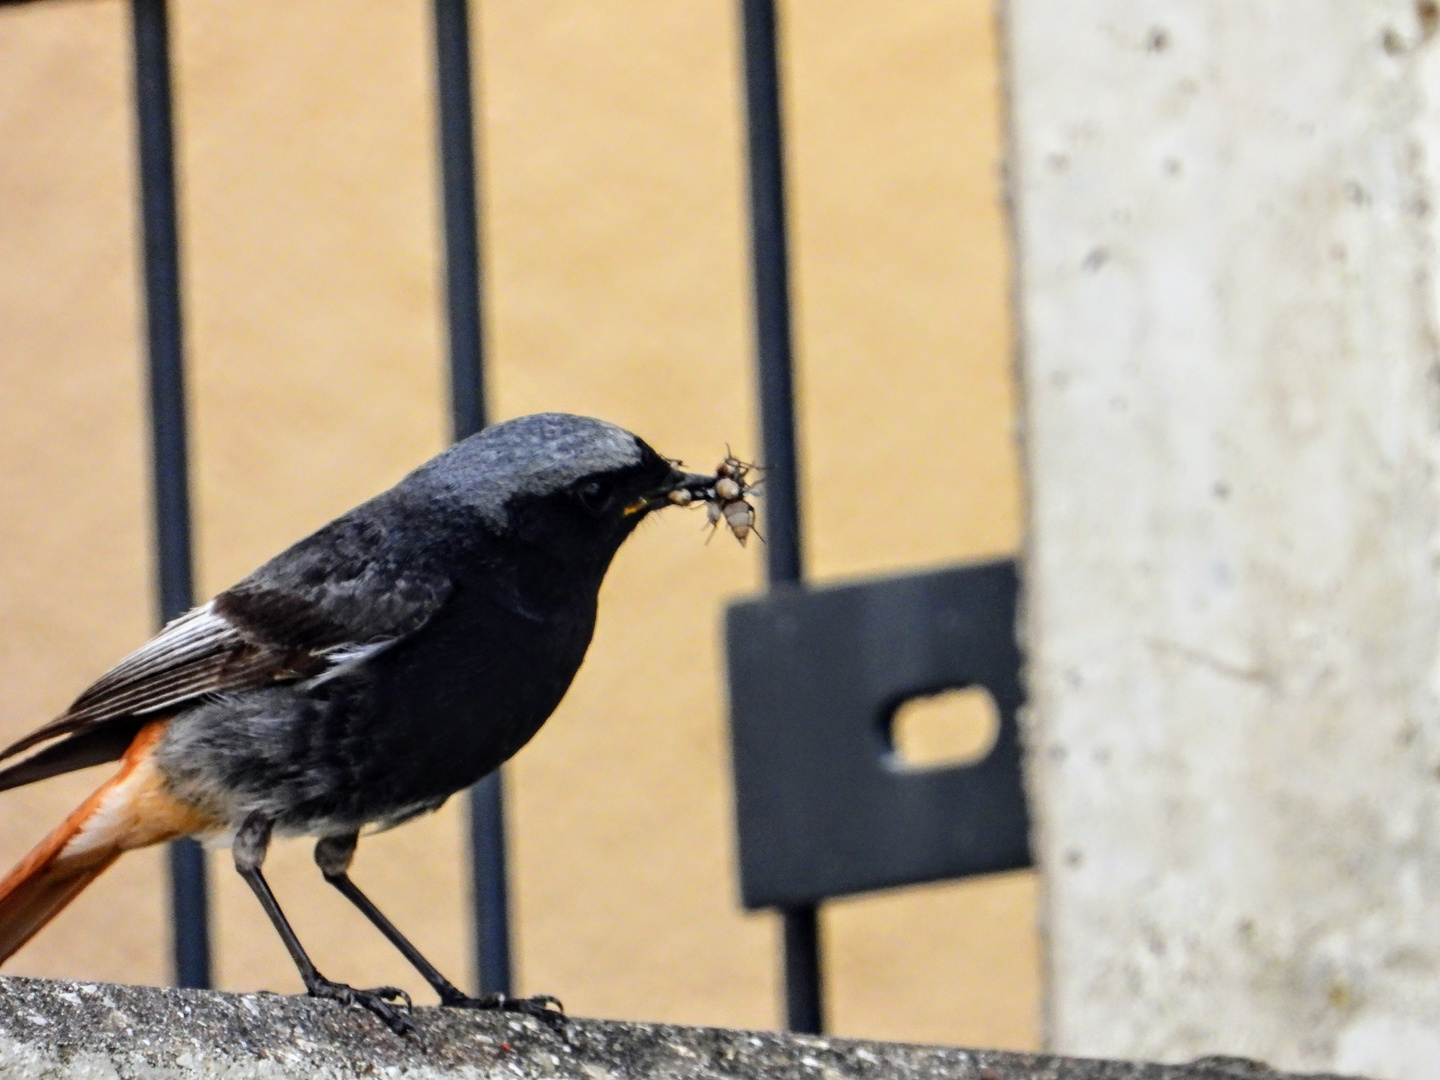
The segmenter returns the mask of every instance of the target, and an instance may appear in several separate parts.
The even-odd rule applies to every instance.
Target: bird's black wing
[[[269,562],[231,589],[171,622],[156,636],[97,680],[59,717],[0,751],[0,761],[63,735],[70,738],[0,773],[0,789],[119,757],[139,723],[207,695],[229,693],[321,675],[339,665],[356,663],[421,628],[443,604],[452,590],[449,578],[396,540],[395,529],[362,508],[331,523]]]

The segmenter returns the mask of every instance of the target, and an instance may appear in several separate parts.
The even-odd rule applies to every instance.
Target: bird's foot
[[[405,1035],[415,1032],[416,1026],[408,1014],[413,1007],[410,997],[404,990],[391,986],[384,986],[367,989],[361,989],[327,979],[322,976],[317,978],[307,989],[311,996],[335,1001],[348,1006],[363,1008],[378,1016],[396,1035]],[[405,1012],[397,1007],[403,1001]]]
[[[568,1020],[560,1000],[550,995],[536,995],[528,997],[515,997],[498,993],[487,994],[477,997],[471,997],[457,991],[455,995],[444,995],[441,1002],[442,1006],[480,1010],[511,1012],[533,1017],[558,1028],[564,1026]]]

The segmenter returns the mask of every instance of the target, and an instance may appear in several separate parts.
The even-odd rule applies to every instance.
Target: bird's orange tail
[[[157,720],[140,729],[123,757],[121,770],[104,784],[30,852],[0,882],[0,963],[9,958],[125,851],[212,828],[218,824],[168,795],[151,755],[167,721]]]

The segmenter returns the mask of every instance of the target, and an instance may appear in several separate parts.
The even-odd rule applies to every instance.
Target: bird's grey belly
[[[171,720],[155,758],[174,795],[235,827],[255,810],[266,814],[281,832],[317,836],[375,825],[385,827],[438,807],[450,796],[493,770],[529,740],[553,711],[583,657],[590,634],[559,636],[550,648],[520,663],[514,656],[486,662],[485,653],[462,655],[448,636],[440,649],[391,656],[339,678],[260,689],[205,702]]]

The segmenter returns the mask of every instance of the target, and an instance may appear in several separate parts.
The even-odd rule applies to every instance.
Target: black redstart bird
[[[295,962],[310,994],[369,1009],[400,1033],[412,1027],[395,988],[357,989],[322,977],[299,943],[260,869],[273,833],[318,837],[314,856],[325,878],[360,909],[450,1005],[556,1015],[553,998],[468,997],[434,968],[349,879],[348,870],[362,828],[387,828],[436,808],[507,760],[535,734],[566,693],[591,641],[601,580],[620,545],[651,510],[671,503],[714,502],[717,477],[683,472],[633,434],[604,421],[562,414],[540,414],[498,424],[448,448],[390,489],[306,537],[215,598],[177,619],[88,688],[63,715],[0,752],[0,759],[44,747],[0,772],[0,790],[117,759],[121,768],[0,881],[0,961],[10,956],[125,851],[190,834],[231,835],[235,867],[256,894]]]

